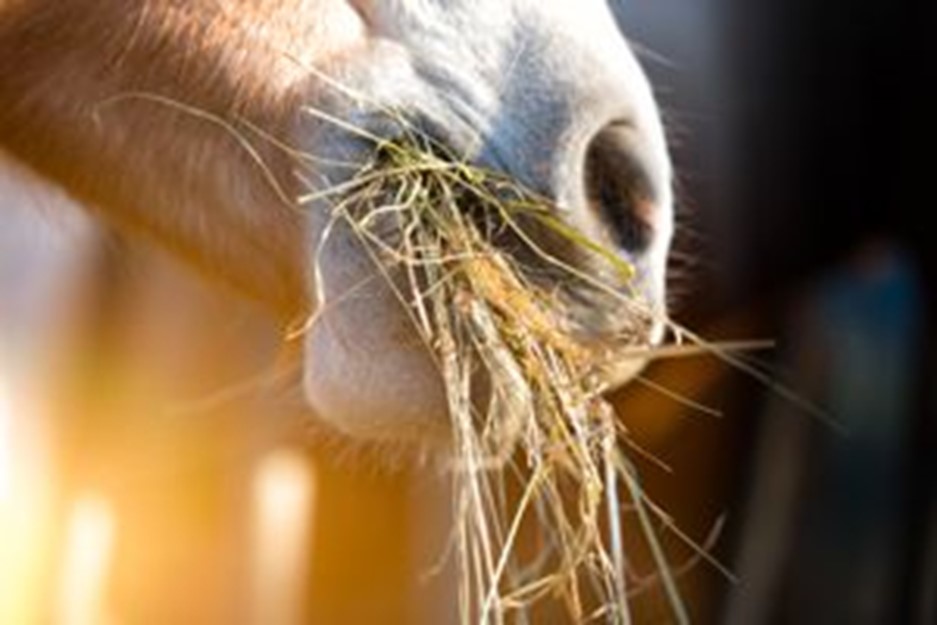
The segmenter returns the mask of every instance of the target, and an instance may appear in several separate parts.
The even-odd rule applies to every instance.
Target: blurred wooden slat
[[[61,574],[59,581],[59,596],[55,622],[59,625],[101,625],[108,622],[107,594],[117,523],[113,508],[107,500],[94,493],[83,493],[76,498],[69,512],[66,524],[66,539],[62,555]]]
[[[252,625],[299,625],[306,622],[304,601],[309,565],[315,558],[314,546],[309,544],[311,520],[317,508],[315,498],[315,479],[311,464],[306,456],[294,450],[277,449],[262,457],[254,470],[253,489],[253,525],[250,546],[252,584],[251,589]]]
[[[414,522],[409,505],[409,477],[405,471],[391,472],[339,464],[323,457],[316,465],[318,514],[315,523],[313,543],[315,547],[309,596],[311,622],[340,625],[408,625],[412,622],[409,590],[413,567],[409,526]]]

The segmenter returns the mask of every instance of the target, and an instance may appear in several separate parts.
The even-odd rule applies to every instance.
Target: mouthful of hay
[[[462,623],[526,623],[547,602],[567,615],[568,622],[628,623],[628,565],[623,549],[621,516],[624,504],[638,517],[679,621],[684,613],[651,527],[652,509],[624,452],[627,435],[602,393],[647,349],[651,327],[660,322],[634,289],[634,270],[626,261],[562,222],[551,205],[505,177],[452,159],[428,138],[413,133],[400,141],[378,143],[372,159],[332,199],[333,219],[347,223],[391,285],[436,362],[444,380],[452,428],[451,472],[455,487],[453,545],[460,569],[460,611]],[[588,317],[597,308],[615,311],[615,334],[596,337]],[[591,258],[603,271],[584,273],[576,258]]]

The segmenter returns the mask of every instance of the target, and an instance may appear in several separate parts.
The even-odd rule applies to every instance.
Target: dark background
[[[722,372],[704,386],[701,397],[724,412],[726,419],[690,425],[656,451],[672,462],[674,477],[648,479],[677,517],[700,542],[717,517],[726,521],[714,552],[739,579],[695,570],[684,577],[696,623],[937,623],[937,389],[937,260],[932,223],[933,143],[925,129],[935,74],[935,4],[914,11],[900,2],[824,1],[629,0],[617,9],[624,32],[637,46],[665,111],[679,176],[680,223],[673,264],[676,319],[714,339],[771,338],[778,346],[749,362],[825,414],[815,415],[744,373]],[[681,479],[705,495],[679,488]],[[698,487],[704,474],[716,485]]]

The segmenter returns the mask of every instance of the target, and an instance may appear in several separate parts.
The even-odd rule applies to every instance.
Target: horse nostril
[[[632,146],[634,142],[629,137],[633,130],[627,123],[613,121],[594,136],[587,148],[585,160],[584,179],[586,199],[594,217],[603,225],[613,243],[631,254],[639,254],[646,251],[652,243],[654,232],[652,222],[654,203],[652,184],[649,175]]]

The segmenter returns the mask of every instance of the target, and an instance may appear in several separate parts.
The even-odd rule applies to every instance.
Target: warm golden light
[[[314,493],[313,475],[308,461],[298,453],[281,450],[267,455],[257,467],[253,481],[254,539],[252,547],[253,561],[253,622],[257,625],[294,625],[303,622],[302,610],[308,563],[310,523]]]
[[[64,556],[61,568],[58,623],[62,625],[100,625],[106,621],[104,599],[117,523],[109,503],[95,494],[85,494],[78,498],[71,509],[68,521]]]
[[[0,371],[0,508],[9,502],[12,496],[13,488],[12,430],[13,418],[13,410],[12,403],[5,379]]]
[[[14,395],[10,380],[0,366],[0,624],[41,622],[42,583],[43,567],[49,552],[50,533],[50,487],[46,463],[39,436],[41,431],[35,413],[23,414],[23,407]]]

